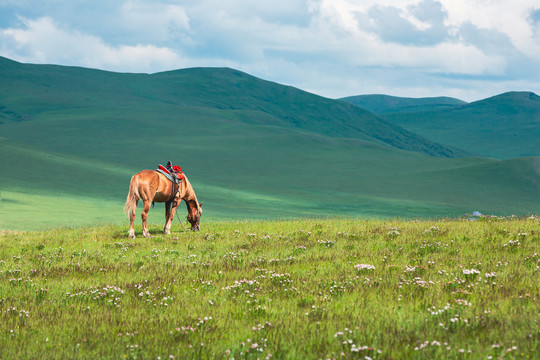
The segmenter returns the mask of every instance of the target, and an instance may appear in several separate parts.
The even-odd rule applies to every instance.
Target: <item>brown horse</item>
[[[136,208],[139,200],[143,200],[144,206],[141,216],[142,218],[143,236],[149,237],[147,222],[148,213],[153,202],[164,202],[166,222],[163,230],[164,234],[170,234],[171,225],[176,211],[182,199],[187,204],[188,215],[187,220],[190,222],[192,231],[200,231],[200,219],[202,212],[201,204],[198,201],[192,186],[185,175],[181,181],[177,189],[174,187],[172,182],[159,172],[154,170],[144,170],[134,175],[131,179],[130,187],[124,209],[130,220],[129,238],[135,238],[134,222],[136,214]]]

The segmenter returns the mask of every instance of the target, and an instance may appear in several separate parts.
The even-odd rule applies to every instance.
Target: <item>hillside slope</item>
[[[341,100],[348,102],[377,114],[393,113],[398,112],[415,112],[440,110],[453,108],[467,104],[466,102],[455,98],[447,97],[410,98],[400,97],[378,94],[371,95],[361,95],[342,98]]]
[[[435,111],[390,113],[382,115],[387,120],[439,143],[463,149],[477,155],[504,159],[508,159],[526,156],[540,156],[540,96],[530,92],[509,92],[486,99],[449,109]]]
[[[415,151],[434,156],[448,157],[463,156],[463,151],[442,146],[385,121],[372,113],[346,103],[325,98],[293,88],[262,80],[236,70],[225,68],[194,68],[154,74],[120,74],[82,68],[20,64],[0,57],[0,78],[5,79],[4,86],[0,86],[0,108],[2,118],[21,121],[34,119],[37,115],[56,110],[79,109],[96,109],[110,107],[130,107],[147,106],[170,111],[172,106],[182,107],[173,111],[180,114],[185,107],[209,108],[223,110],[251,112],[242,121],[249,123],[264,123],[268,125],[301,129],[325,135],[368,140],[405,150]]]
[[[51,226],[126,222],[122,209],[131,175],[143,169],[151,169],[169,160],[181,165],[194,186],[200,200],[205,203],[205,219],[284,218],[308,216],[392,216],[415,217],[456,216],[476,210],[487,213],[524,214],[540,212],[540,168],[538,158],[503,161],[481,158],[453,158],[427,155],[421,148],[433,149],[427,153],[452,155],[452,150],[422,140],[352,105],[319,97],[302,91],[257,79],[232,69],[189,69],[157,74],[122,74],[70,67],[19,64],[4,59],[1,64],[0,101],[3,107],[0,130],[0,229],[24,229]],[[163,222],[163,208],[158,205],[151,212],[152,222]],[[408,151],[395,147],[401,143],[403,149],[414,148],[418,151]]]

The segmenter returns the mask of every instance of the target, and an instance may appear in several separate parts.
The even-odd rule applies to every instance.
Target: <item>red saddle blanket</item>
[[[183,179],[184,175],[180,166],[174,165],[173,164],[172,168],[179,180],[182,179]],[[171,174],[171,172],[165,167],[160,164],[157,168],[167,174]]]

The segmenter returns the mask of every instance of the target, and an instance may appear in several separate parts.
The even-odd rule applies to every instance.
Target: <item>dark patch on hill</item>
[[[342,98],[341,100],[348,102],[378,114],[402,112],[417,112],[422,111],[445,110],[461,106],[467,104],[465,101],[449,97],[410,98],[375,94],[373,95],[361,95]]]

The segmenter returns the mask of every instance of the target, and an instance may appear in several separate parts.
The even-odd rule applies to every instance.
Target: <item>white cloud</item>
[[[35,20],[21,19],[25,28],[14,28],[4,29],[0,31],[1,44],[0,49],[3,55],[24,62],[51,63],[69,65],[76,65],[118,71],[151,72],[168,69],[182,65],[183,61],[177,53],[169,48],[150,45],[118,46],[114,47],[105,43],[102,39],[91,35],[83,34],[74,30],[61,28],[50,18],[45,17]]]
[[[335,61],[346,66],[359,67],[385,67],[394,69],[399,68],[421,70],[428,73],[436,73],[468,75],[499,75],[503,73],[507,65],[504,56],[488,54],[474,44],[461,43],[452,39],[441,38],[439,42],[427,45],[422,42],[417,44],[390,42],[369,32],[369,28],[358,22],[366,19],[357,15],[356,8],[347,7],[347,3],[342,0],[323,3],[318,10],[317,19],[307,31],[312,35],[302,34],[300,42],[292,44],[291,51],[299,52],[305,51],[314,57],[331,58]]]
[[[0,55],[26,62],[85,66],[117,71],[154,72],[192,66],[230,66],[270,80],[295,86],[331,97],[386,91],[393,95],[406,95],[407,89],[416,96],[434,95],[435,88],[442,95],[459,94],[469,101],[483,92],[491,96],[498,89],[540,91],[540,14],[536,0],[301,0],[277,1],[227,0],[185,0],[181,2],[170,0],[123,0],[116,2],[101,0],[76,5],[68,0],[55,0],[54,5],[49,2],[21,1],[0,4]],[[10,12],[20,15],[19,21],[10,20],[3,24]]]
[[[147,39],[160,42],[170,40],[180,33],[186,33],[189,29],[190,25],[189,18],[185,11],[182,7],[175,5],[136,1],[127,1],[121,5],[120,14],[118,21],[123,30],[135,36],[139,39]]]
[[[534,56],[540,59],[540,53],[538,50],[538,44],[533,37],[533,30],[530,24],[527,20],[531,10],[539,7],[538,0],[501,0],[497,1],[489,0],[440,0],[449,12],[449,22],[454,25],[458,26],[464,23],[470,23],[481,29],[496,31],[506,35],[517,49],[528,56]]]

